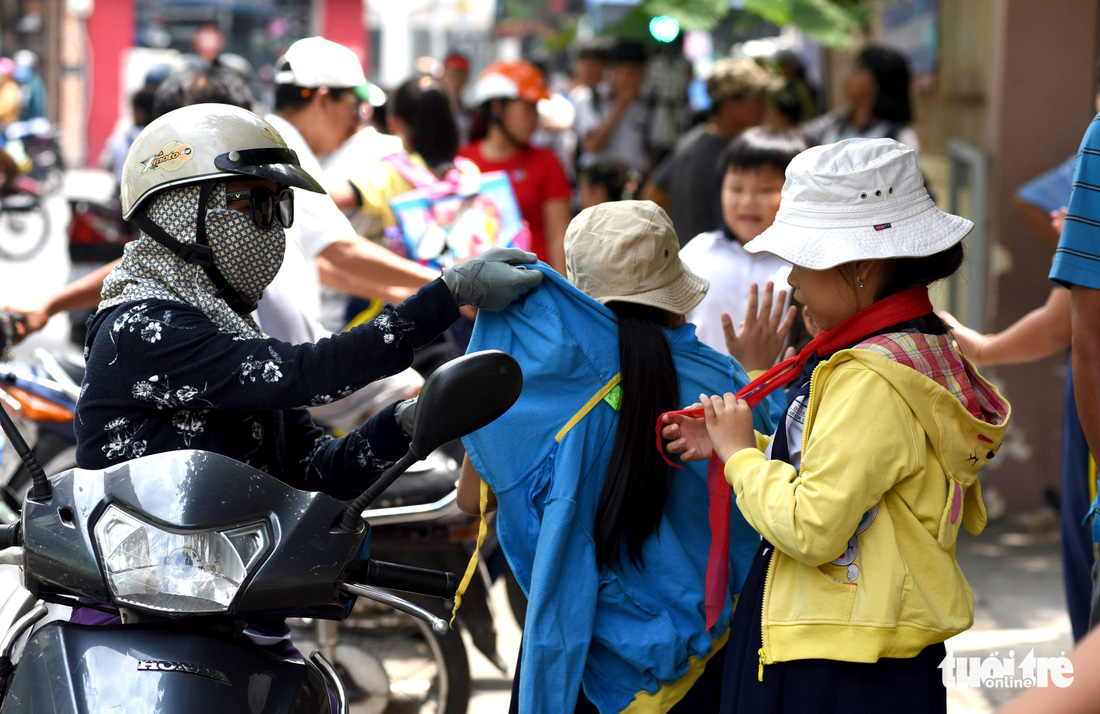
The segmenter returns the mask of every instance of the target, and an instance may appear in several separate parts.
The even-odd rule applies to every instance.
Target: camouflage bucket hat
[[[750,58],[724,58],[716,62],[712,72],[706,83],[706,90],[713,104],[727,98],[747,94],[761,94],[776,90],[782,86],[782,80]]]

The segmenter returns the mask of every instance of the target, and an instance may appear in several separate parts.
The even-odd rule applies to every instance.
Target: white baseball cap
[[[750,253],[770,252],[804,269],[822,270],[858,260],[929,256],[945,250],[959,242],[974,226],[970,220],[940,211],[928,194],[915,150],[892,139],[856,139],[809,148],[796,156],[788,166],[780,204],[774,223],[744,247]]]
[[[386,102],[385,92],[367,80],[358,56],[349,48],[321,37],[315,36],[295,41],[276,64],[277,70],[275,77],[276,84],[308,88],[326,87],[352,89],[358,98],[376,107]]]

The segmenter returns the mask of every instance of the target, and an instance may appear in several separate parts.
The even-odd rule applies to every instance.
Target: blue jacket
[[[468,351],[498,348],[515,356],[524,371],[524,388],[517,402],[503,417],[462,440],[473,463],[498,499],[497,530],[505,555],[529,598],[521,666],[520,711],[558,713],[574,710],[579,684],[601,712],[620,712],[637,700],[648,708],[667,709],[690,687],[708,656],[724,642],[732,609],[732,597],[711,632],[704,630],[704,584],[710,539],[705,461],[673,472],[673,484],[659,529],[643,544],[643,568],[636,568],[625,555],[616,570],[597,569],[593,534],[596,510],[617,427],[617,411],[598,396],[619,372],[617,326],[612,312],[570,285],[562,276],[539,263],[546,276],[540,287],[501,313],[480,312]],[[735,391],[749,381],[742,367],[697,340],[693,324],[666,331],[679,378],[682,407],[697,400],[699,394]],[[731,519],[730,593],[738,593],[760,539],[734,508]],[[772,421],[760,409],[755,428],[770,434]]]

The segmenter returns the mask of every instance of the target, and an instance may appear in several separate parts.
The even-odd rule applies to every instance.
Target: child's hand
[[[715,453],[723,463],[736,452],[743,449],[756,447],[752,412],[745,400],[737,399],[734,394],[728,392],[724,395],[708,397],[704,395],[700,396],[705,415],[706,428]]]
[[[793,305],[784,311],[783,306],[786,300],[786,291],[780,291],[777,297],[773,297],[774,285],[770,280],[765,287],[763,299],[758,300],[758,286],[754,282],[750,287],[746,314],[739,333],[735,332],[731,317],[726,313],[722,313],[721,318],[727,350],[747,371],[763,371],[773,366],[793,323],[797,310]]]
[[[1051,224],[1056,233],[1060,235],[1063,229],[1066,217],[1068,213],[1068,208],[1064,206],[1059,209],[1050,212]]]
[[[680,454],[682,462],[690,462],[708,459],[713,451],[704,419],[700,418],[694,418],[681,415],[667,415],[662,416],[662,422],[666,425],[662,428],[661,437],[669,442],[666,446],[666,451],[670,454]],[[701,404],[695,404],[688,408],[699,408]]]
[[[946,311],[939,311],[937,314],[949,327],[957,349],[965,355],[978,366],[982,366],[981,353],[985,343],[989,341],[990,337],[960,323],[953,315]]]

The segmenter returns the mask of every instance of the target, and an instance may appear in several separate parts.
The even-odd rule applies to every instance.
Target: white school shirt
[[[741,243],[727,236],[725,231],[718,230],[700,234],[687,243],[680,251],[680,257],[694,273],[711,281],[709,290],[699,305],[686,315],[687,320],[695,324],[697,335],[701,341],[724,354],[728,354],[720,318],[722,312],[729,313],[736,331],[743,322],[748,302],[749,286],[753,283],[758,284],[761,297],[767,281],[774,282],[776,294],[781,290],[787,290],[785,305],[789,305],[792,291],[787,282],[791,264],[775,255],[768,253],[751,254],[746,251]]]

